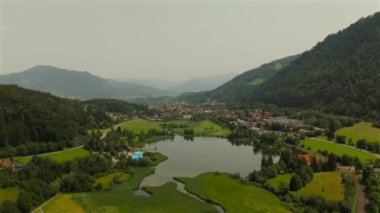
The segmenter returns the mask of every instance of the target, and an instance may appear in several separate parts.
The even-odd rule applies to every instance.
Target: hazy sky
[[[231,73],[240,73],[275,59],[299,53],[309,49],[328,35],[346,27],[361,17],[370,15],[380,10],[379,0],[365,1],[336,0],[262,1],[206,0],[155,0],[151,1],[82,0],[0,0],[0,73],[20,72],[33,66],[46,64],[69,69],[89,71],[94,74],[109,78],[157,78],[175,80],[199,76],[206,76]]]

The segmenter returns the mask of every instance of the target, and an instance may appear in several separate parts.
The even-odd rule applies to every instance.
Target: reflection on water
[[[210,137],[194,137],[193,140],[187,140],[180,136],[176,136],[171,140],[166,140],[144,146],[146,150],[156,151],[168,156],[168,160],[161,163],[157,166],[154,174],[143,179],[141,186],[160,186],[167,182],[172,181],[172,177],[192,177],[205,172],[212,172],[217,171],[221,172],[238,173],[243,177],[245,177],[252,171],[260,168],[262,153],[253,153],[253,146],[243,145],[237,146],[230,143],[227,139]]]

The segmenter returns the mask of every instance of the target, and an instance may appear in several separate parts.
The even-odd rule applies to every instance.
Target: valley
[[[0,26],[0,31],[10,43],[4,42],[7,74],[0,74],[0,213],[82,213],[87,212],[125,213],[201,213],[205,212],[226,213],[280,213],[284,212],[307,213],[380,213],[380,12],[373,11],[365,16],[347,10],[342,14],[343,3],[339,1],[328,5],[311,2],[313,12],[299,9],[306,3],[292,2],[288,10],[272,10],[263,2],[190,2],[164,2],[105,1],[83,4],[76,0],[68,2],[64,11],[53,7],[62,6],[62,1],[40,2],[32,7],[21,0],[16,3],[6,0],[4,10],[17,10],[19,17],[8,11],[4,16],[13,17],[12,28]],[[85,5],[90,14],[81,10],[69,11],[74,3],[79,8]],[[40,18],[37,24],[18,27],[33,20],[35,16]],[[352,11],[366,9],[353,4]],[[42,12],[27,13],[41,8],[47,9]],[[30,46],[20,40],[27,40],[37,46]],[[36,65],[42,62],[58,65]],[[23,68],[16,72],[9,67]],[[281,3],[271,2],[272,7]],[[299,11],[290,15],[289,10]]]

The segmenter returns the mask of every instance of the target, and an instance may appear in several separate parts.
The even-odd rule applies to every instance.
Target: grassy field
[[[68,149],[60,151],[48,153],[40,154],[36,156],[43,157],[45,157],[57,162],[63,162],[65,161],[72,160],[75,158],[79,157],[83,157],[89,155],[90,153],[89,151],[83,148],[75,148],[71,149]],[[14,157],[14,161],[15,160],[21,163],[26,163],[30,162],[33,156],[22,156],[18,157]]]
[[[372,123],[368,122],[360,122],[351,127],[347,127],[339,129],[335,134],[336,135],[341,135],[346,136],[347,140],[350,138],[352,139],[353,143],[355,143],[359,140],[361,139],[365,139],[368,141],[380,141],[380,128],[378,128],[372,127]]]
[[[269,184],[276,189],[278,189],[279,186],[281,182],[285,183],[288,187],[291,178],[293,174],[286,174],[282,175],[279,175],[274,178],[268,180],[267,183]]]
[[[158,212],[204,212],[215,212],[212,206],[207,204],[202,203],[176,190],[176,185],[172,182],[160,187],[154,187],[146,189],[153,195],[149,197],[138,196],[134,195],[134,189],[138,188],[142,178],[154,172],[154,169],[150,168],[136,168],[134,176],[131,180],[115,186],[108,191],[74,194],[73,199],[83,207],[88,212]]]
[[[233,179],[227,174],[205,173],[193,178],[179,178],[179,180],[185,183],[187,189],[191,192],[205,199],[208,199],[220,204],[225,208],[227,212],[245,213],[248,212],[289,212],[275,195],[265,189],[249,184],[243,183],[238,179]]]
[[[143,178],[153,173],[155,168],[147,167],[139,167],[134,169],[134,176],[122,183],[113,185],[108,191],[91,192],[85,193],[65,194],[61,195],[47,204],[43,209],[45,213],[56,212],[92,212],[96,213],[111,212],[141,212],[152,213],[189,212],[216,212],[213,206],[205,203],[200,202],[195,199],[180,192],[176,188],[176,184],[171,182],[159,187],[150,187],[146,189],[153,195],[149,197],[137,196],[134,194],[134,190],[138,188]],[[154,164],[167,158],[164,156],[156,156],[158,161]],[[111,179],[108,177],[102,180],[105,181]]]
[[[200,121],[194,122],[196,121],[189,121],[184,123],[190,128],[194,130],[194,136],[210,136],[227,137],[230,133],[230,131],[213,122],[209,120],[204,120],[206,121]],[[183,134],[183,129],[179,128],[174,128],[173,131],[178,134]]]
[[[369,153],[362,151],[346,146],[344,146],[334,143],[325,142],[313,139],[306,139],[301,141],[300,140],[300,145],[304,145],[307,148],[309,148],[313,151],[319,151],[317,150],[323,151],[325,150],[336,155],[340,156],[344,154],[349,155],[347,156],[357,157],[363,162],[367,162],[370,160],[376,159],[377,157]]]
[[[314,175],[313,180],[304,187],[296,192],[292,192],[293,195],[300,197],[306,197],[312,195],[319,195],[323,197],[327,200],[334,201],[339,201],[343,200],[344,196],[344,187],[341,182],[342,181],[341,177],[341,173],[338,171],[334,171],[336,172],[328,172],[314,173]]]
[[[124,182],[130,178],[130,175],[123,172],[115,172],[102,177],[96,179],[95,184],[95,185],[100,184],[101,184],[103,189],[108,189],[112,186],[114,182],[113,181],[115,176],[119,176],[120,177],[120,181]]]
[[[82,213],[86,212],[81,206],[72,199],[74,195],[70,194],[60,194],[60,195],[51,201],[46,204],[43,208],[43,212],[54,213],[68,212],[73,213]]]
[[[17,201],[18,197],[20,192],[18,188],[11,187],[9,188],[0,189],[0,207],[2,203],[7,200],[12,201]]]
[[[142,120],[133,120],[125,123],[120,126],[121,129],[125,129],[133,131],[136,134],[140,134],[142,130],[143,131],[147,132],[148,130],[153,129],[162,130],[162,127],[159,125],[163,122],[154,121]]]

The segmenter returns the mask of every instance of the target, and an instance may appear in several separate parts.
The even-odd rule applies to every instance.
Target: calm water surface
[[[262,155],[259,153],[254,154],[252,146],[243,145],[237,146],[230,143],[227,139],[210,137],[194,137],[194,141],[187,141],[181,136],[175,136],[173,140],[167,140],[154,143],[145,146],[145,150],[156,151],[168,156],[168,160],[161,163],[157,166],[154,174],[143,179],[141,186],[159,186],[165,183],[173,180],[172,177],[192,177],[205,172],[212,172],[216,171],[234,173],[239,173],[241,177],[246,177],[251,171],[260,169]]]

